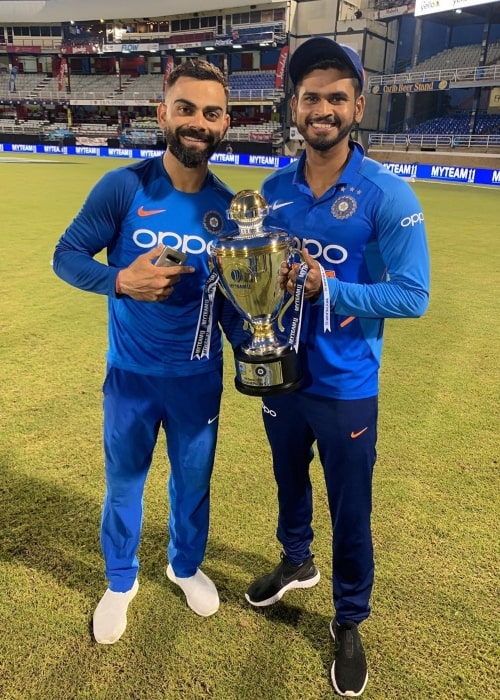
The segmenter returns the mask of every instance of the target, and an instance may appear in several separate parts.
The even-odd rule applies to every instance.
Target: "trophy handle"
[[[289,300],[284,304],[278,315],[277,320],[277,325],[280,331],[284,332],[285,329],[282,322],[282,319],[284,315],[293,302],[293,296],[290,296]],[[290,255],[298,255],[302,263],[306,261],[303,255],[302,251],[297,248],[291,248],[290,251]]]

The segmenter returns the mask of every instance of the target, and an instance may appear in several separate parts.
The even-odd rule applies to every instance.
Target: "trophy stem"
[[[245,349],[249,354],[258,355],[272,354],[277,355],[287,347],[282,347],[275,334],[271,321],[257,321],[252,318],[253,332],[251,340],[245,345]]]

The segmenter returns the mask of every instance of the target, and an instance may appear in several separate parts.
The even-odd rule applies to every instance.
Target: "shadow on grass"
[[[57,484],[32,474],[28,475],[15,467],[15,457],[7,453],[0,454],[0,467],[2,474],[0,485],[0,560],[16,562],[49,574],[62,585],[72,587],[84,594],[95,595],[96,584],[104,583],[103,565],[99,540],[102,492],[96,493],[96,498],[88,498],[64,485],[64,473]],[[236,589],[226,566],[219,571],[218,563],[239,565],[249,581],[256,571],[266,570],[273,564],[271,560],[255,553],[231,547],[227,543],[209,539],[206,561],[207,571],[217,569],[218,584],[230,591]],[[168,543],[167,524],[168,503],[165,497],[165,517],[164,526],[157,518],[154,523],[149,520],[144,525],[139,553],[141,562],[140,575],[154,582],[165,580],[166,552]],[[235,600],[241,602],[243,596],[235,593]]]
[[[311,647],[320,653],[323,663],[329,668],[333,659],[333,652],[328,642],[330,638],[329,625],[334,612],[330,596],[331,585],[327,586],[325,603],[332,606],[332,615],[325,615],[309,609],[307,605],[308,591],[293,591],[273,606],[259,608],[250,605],[245,598],[246,589],[256,576],[271,571],[276,565],[277,561],[275,548],[266,556],[261,553],[236,547],[212,538],[209,541],[204,568],[215,580],[223,603],[239,607],[250,613],[260,616],[273,623],[294,630],[309,642]],[[295,596],[300,596],[304,601],[303,607],[288,603]],[[242,586],[241,576],[231,575],[230,568],[243,572],[244,582]]]
[[[276,604],[267,608],[254,608],[258,613],[274,624],[279,624],[287,627],[296,629],[302,636],[308,640],[310,646],[320,653],[325,666],[332,662],[333,658],[333,646],[330,654],[327,648],[327,641],[330,637],[329,632],[329,626],[332,616],[328,616],[289,604],[282,600]]]
[[[0,484],[0,559],[6,562],[16,562],[49,574],[62,585],[71,587],[86,594],[95,589],[95,581],[103,578],[100,560],[98,524],[100,517],[100,506],[65,487],[30,476],[15,469],[10,455],[2,454],[0,458],[0,468],[2,472],[2,480]]]
[[[88,499],[59,483],[52,483],[16,470],[12,456],[4,453],[0,458],[0,466],[3,476],[0,486],[0,559],[5,562],[14,562],[50,575],[62,586],[71,587],[93,600],[97,600],[105,585],[99,541],[100,507],[101,494],[95,499]],[[274,560],[259,553],[232,546],[220,540],[209,539],[204,569],[216,582],[224,603],[254,611],[275,623],[297,629],[308,638],[314,648],[323,651],[329,622],[328,617],[293,606],[281,601],[276,605],[262,610],[249,607],[244,598],[245,588],[257,572],[269,571],[275,564]],[[166,551],[168,540],[166,527],[150,523],[144,528],[140,551],[141,567],[140,576],[153,582],[165,583]],[[242,577],[232,573],[235,568],[242,572]],[[183,593],[175,588],[175,592],[183,599]]]
[[[53,667],[43,686],[54,700],[52,681],[70,662],[72,685],[92,686],[104,662],[115,683],[122,682],[117,677],[131,647],[122,644],[108,659],[93,639],[91,613],[105,587],[102,559],[99,544],[100,503],[102,494],[98,493],[95,498],[76,493],[61,475],[59,482],[55,483],[33,475],[27,475],[16,468],[14,455],[2,454],[0,460],[3,478],[0,484],[0,561],[33,569],[53,579],[62,589],[69,587],[83,595],[89,602],[88,627],[66,641],[62,651],[55,645],[51,651]],[[252,608],[244,599],[245,589],[256,573],[269,570],[274,564],[272,551],[268,556],[215,538],[210,539],[204,568],[217,584],[226,613],[230,616],[229,629],[238,624],[239,610],[265,619],[284,632],[275,631],[279,638],[300,635],[319,656],[325,671],[325,683],[333,657],[328,638],[329,617],[307,609],[307,599],[302,608],[282,601],[267,609]],[[187,610],[182,592],[167,581],[165,574],[167,538],[166,525],[162,526],[158,514],[155,521],[145,523],[141,547],[141,579],[159,584],[166,592],[157,594],[168,624],[154,623],[152,634],[170,649],[182,648],[184,637],[199,626]],[[138,639],[139,645],[144,644],[142,630],[150,621],[146,600],[134,609],[135,621],[128,636],[129,644]],[[249,633],[262,641],[256,646],[264,651],[267,632],[264,628],[257,631],[250,629]],[[159,666],[162,673],[173,674],[170,663],[166,660]],[[240,658],[233,672],[246,674],[240,666],[246,663]],[[172,606],[173,597],[178,598],[179,604]],[[198,642],[201,629],[193,636]],[[88,651],[87,642],[96,653]],[[242,678],[242,683],[245,688],[248,681]],[[175,683],[185,682],[178,678]]]

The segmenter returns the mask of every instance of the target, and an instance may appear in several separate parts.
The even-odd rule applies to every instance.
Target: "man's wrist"
[[[117,296],[121,296],[124,294],[123,293],[120,281],[120,275],[122,271],[120,270],[117,275],[115,281],[115,291]]]

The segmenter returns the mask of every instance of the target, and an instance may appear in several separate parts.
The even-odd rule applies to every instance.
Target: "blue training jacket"
[[[270,207],[266,224],[292,233],[298,249],[306,248],[325,270],[331,309],[330,330],[325,329],[324,294],[314,303],[305,302],[299,353],[306,372],[306,378],[300,390],[308,393],[342,399],[361,399],[378,394],[378,373],[381,358],[384,318],[418,317],[426,311],[429,295],[429,259],[423,211],[410,185],[378,163],[366,157],[360,144],[351,142],[352,155],[337,183],[319,198],[315,198],[304,178],[305,153],[299,160],[269,176],[263,183],[262,192]]]
[[[201,190],[196,193],[180,192],[174,188],[160,156],[109,172],[94,186],[82,208],[56,245],[53,263],[56,274],[69,283],[81,289],[108,296],[108,364],[128,371],[155,376],[183,376],[203,373],[222,366],[222,339],[218,320],[234,346],[244,339],[241,320],[230,304],[218,292],[215,299],[209,358],[191,359],[205,282],[209,274],[209,244],[216,236],[231,232],[235,227],[227,218],[227,209],[234,193],[210,171]],[[115,287],[118,271],[158,244],[165,244],[187,253],[186,264],[195,267],[195,273],[182,275],[171,296],[163,302],[144,302],[116,295]],[[101,250],[106,250],[107,264],[93,258]]]

